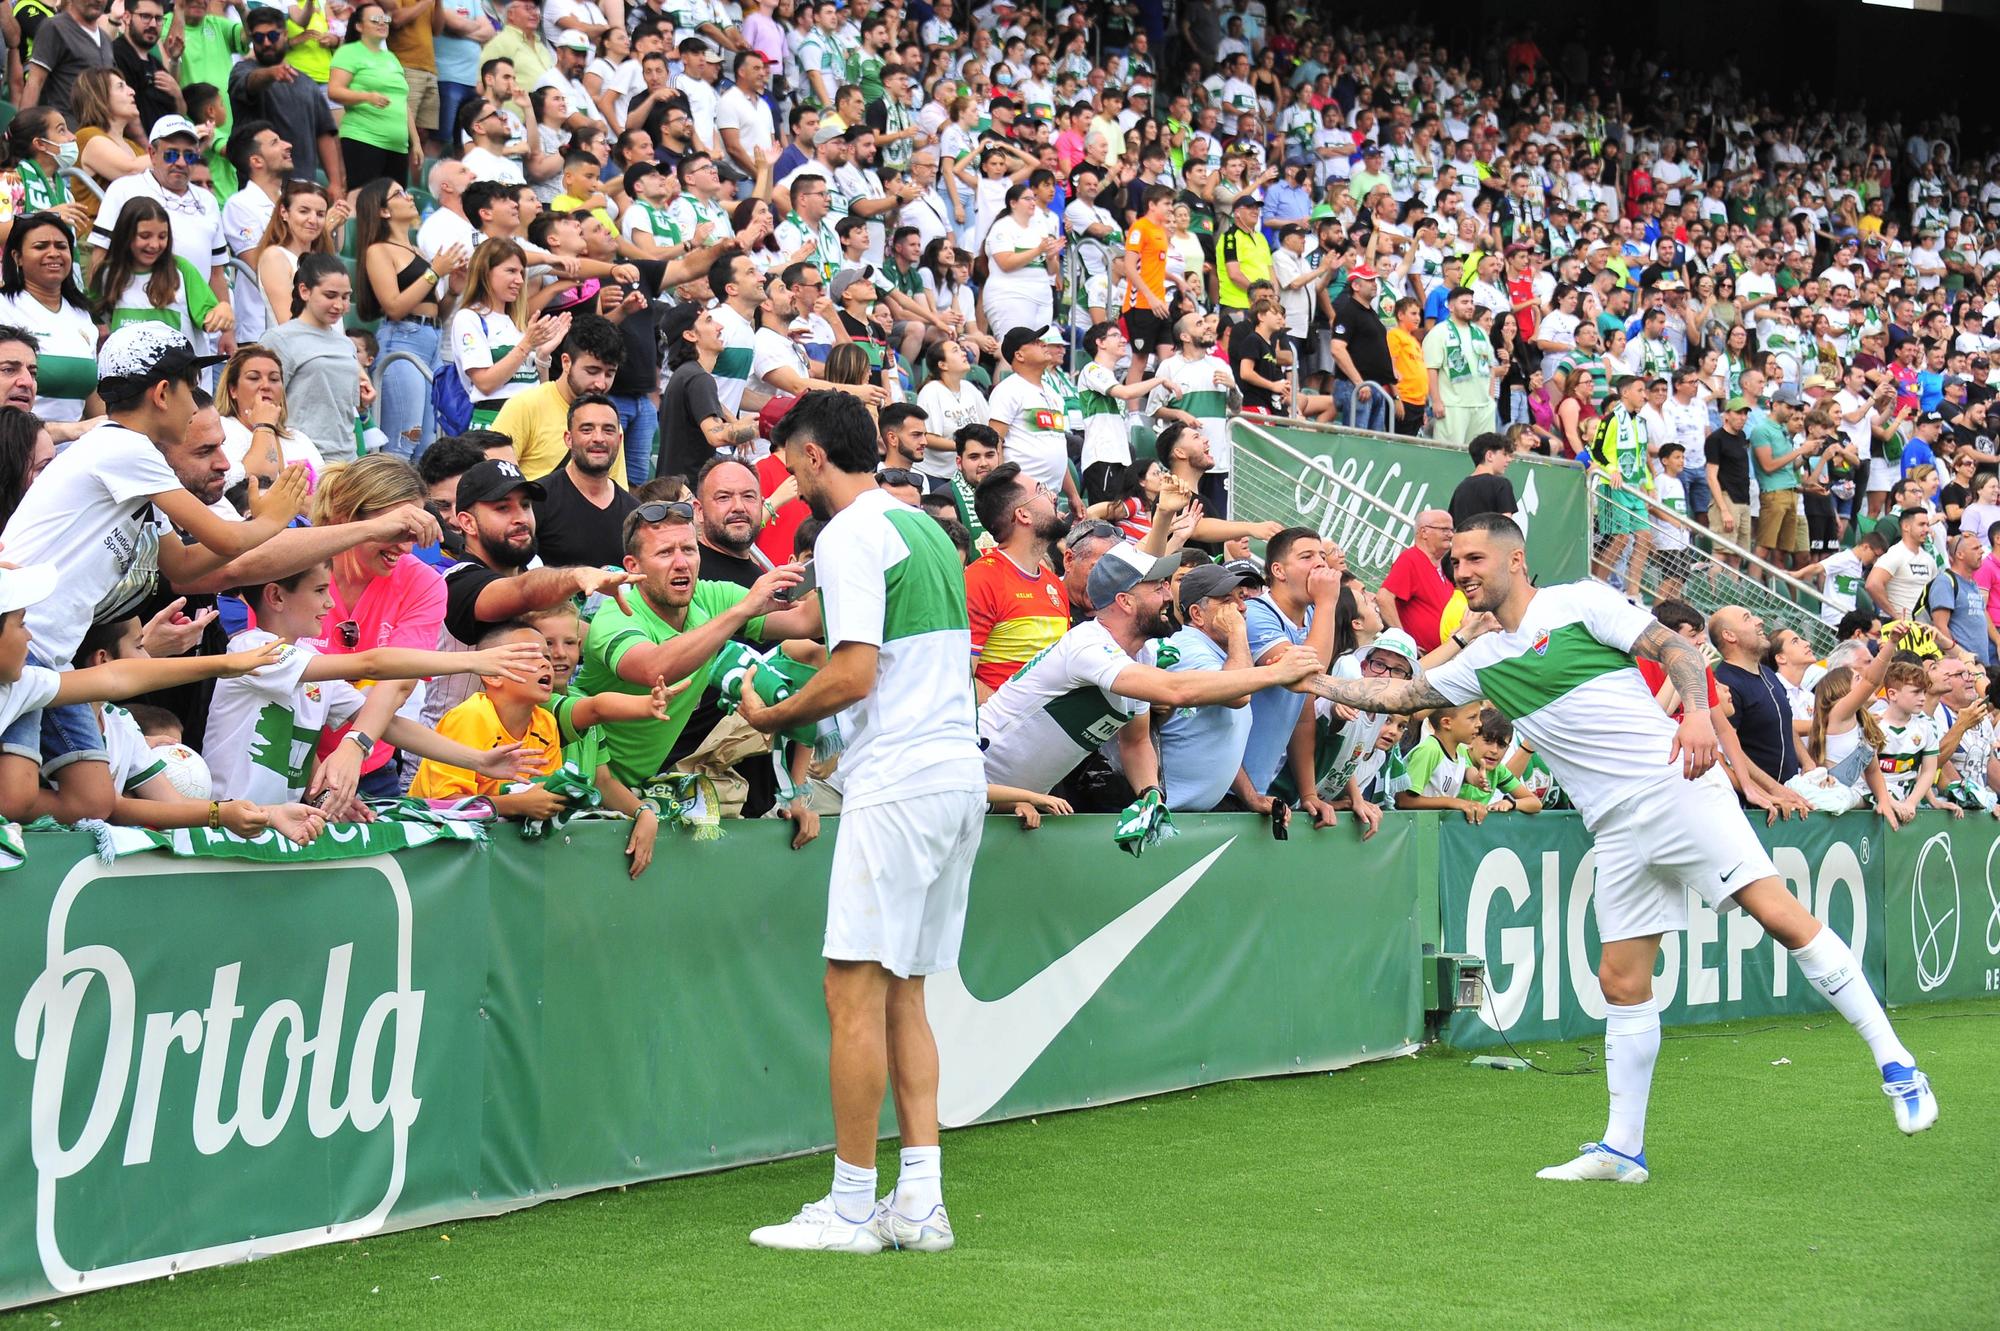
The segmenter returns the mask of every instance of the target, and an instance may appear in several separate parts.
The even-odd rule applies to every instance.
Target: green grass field
[[[1671,1031],[1662,1051],[1649,1128],[1653,1180],[1642,1187],[1541,1184],[1532,1175],[1602,1129],[1603,1077],[1481,1071],[1450,1050],[1335,1074],[1219,1086],[1107,1108],[961,1131],[946,1137],[946,1182],[960,1244],[951,1255],[805,1256],[753,1250],[744,1235],[827,1189],[827,1155],[591,1195],[481,1221],[397,1234],[20,1310],[0,1326],[86,1328],[356,1327],[894,1326],[1075,1327],[1119,1326],[1878,1327],[1887,1322],[1942,1329],[2000,1326],[2000,1168],[2000,1001],[1904,1009],[1900,1028],[1941,1092],[1940,1124],[1914,1140],[1898,1135],[1860,1044],[1832,1014]],[[1586,1060],[1578,1046],[1537,1046],[1537,1062],[1568,1069]]]

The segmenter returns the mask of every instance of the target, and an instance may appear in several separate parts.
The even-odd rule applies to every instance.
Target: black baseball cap
[[[540,501],[547,497],[543,486],[525,478],[516,464],[500,459],[487,459],[476,464],[459,477],[454,503],[458,509],[468,508],[473,504],[500,500],[517,490],[525,490],[531,500]]]
[[[1239,587],[1246,585],[1262,585],[1262,579],[1253,573],[1232,565],[1211,563],[1194,567],[1183,576],[1179,591],[1179,604],[1183,611],[1198,601],[1225,595]]]

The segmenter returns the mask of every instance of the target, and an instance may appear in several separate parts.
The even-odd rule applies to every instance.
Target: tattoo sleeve
[[[1708,711],[1707,665],[1700,652],[1676,633],[1663,625],[1655,624],[1642,633],[1633,646],[1634,655],[1654,660],[1661,665],[1680,696],[1684,711]]]
[[[1322,674],[1307,679],[1302,686],[1306,692],[1339,704],[1377,713],[1409,713],[1451,705],[1450,701],[1424,680],[1365,679],[1361,680],[1338,679]]]

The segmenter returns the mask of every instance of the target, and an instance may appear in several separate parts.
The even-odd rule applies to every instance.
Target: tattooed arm
[[[1719,742],[1708,708],[1707,665],[1699,650],[1666,626],[1655,624],[1642,633],[1634,644],[1632,654],[1659,662],[1680,696],[1684,713],[1668,759],[1682,758],[1685,776],[1691,780],[1702,775],[1716,762]]]
[[[1450,705],[1450,701],[1423,679],[1402,680],[1389,678],[1349,680],[1336,678],[1323,674],[1310,677],[1296,686],[1309,694],[1364,711],[1380,713],[1411,713]]]

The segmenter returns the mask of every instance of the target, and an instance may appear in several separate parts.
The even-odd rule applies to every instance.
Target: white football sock
[[[1628,1006],[1607,1004],[1605,1069],[1610,1105],[1608,1125],[1602,1140],[1605,1145],[1632,1157],[1642,1152],[1650,1086],[1661,1042],[1661,1029],[1656,1003],[1650,998],[1639,1004]]]
[[[877,1171],[872,1167],[865,1168],[849,1163],[836,1154],[831,1199],[834,1207],[843,1219],[853,1223],[866,1222],[873,1214],[876,1202]]]
[[[1823,926],[1807,944],[1789,953],[1801,971],[1836,1011],[1845,1017],[1867,1043],[1878,1067],[1894,1062],[1913,1067],[1916,1060],[1898,1038],[1849,946],[1830,928]]]
[[[942,1202],[941,1185],[941,1148],[935,1145],[927,1147],[904,1147],[900,1154],[900,1171],[893,1204],[898,1213],[911,1219],[921,1219]]]

